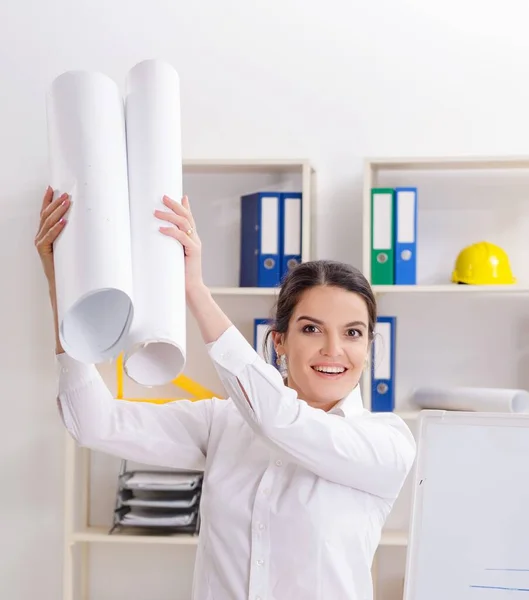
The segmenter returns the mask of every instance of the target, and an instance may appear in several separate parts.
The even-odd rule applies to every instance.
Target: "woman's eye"
[[[352,329],[348,330],[348,335],[351,337],[361,337],[362,334],[360,330],[356,329]]]
[[[312,325],[307,325],[303,327],[303,332],[308,333],[312,333],[317,331],[317,330],[316,326]]]

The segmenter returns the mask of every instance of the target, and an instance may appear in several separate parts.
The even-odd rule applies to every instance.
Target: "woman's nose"
[[[338,336],[327,336],[324,345],[321,350],[323,355],[333,357],[341,355],[342,351],[340,342]]]

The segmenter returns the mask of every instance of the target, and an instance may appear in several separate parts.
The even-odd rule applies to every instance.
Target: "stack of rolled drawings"
[[[164,194],[179,202],[182,197],[182,168],[179,76],[172,66],[160,60],[146,60],[131,69],[126,80],[125,93],[121,93],[116,83],[104,74],[80,71],[68,71],[53,80],[47,98],[48,137],[50,164],[50,183],[57,196],[68,192],[71,200],[67,226],[56,241],[54,249],[60,340],[66,352],[80,362],[98,363],[114,359],[123,352],[125,372],[138,383],[148,386],[163,385],[175,379],[183,370],[186,359],[186,333],[184,255],[181,243],[160,233],[159,224],[153,213],[156,208],[164,208],[162,201]]]

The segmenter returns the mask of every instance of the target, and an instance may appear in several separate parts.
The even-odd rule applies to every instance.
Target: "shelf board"
[[[269,158],[255,159],[224,159],[221,158],[217,159],[184,159],[182,163],[184,174],[187,172],[225,172],[262,172],[279,171],[283,172],[311,168],[308,159]]]
[[[127,532],[123,532],[108,534],[109,529],[105,527],[90,527],[85,530],[74,532],[71,536],[72,543],[86,542],[90,543],[147,544],[182,545],[195,546],[198,544],[198,536],[184,534],[166,535],[162,536],[156,535],[140,535]],[[407,546],[407,533],[398,531],[386,531],[382,533],[380,546]]]
[[[408,536],[407,532],[403,531],[383,531],[381,537],[380,546],[398,546],[403,547],[407,546],[408,542]]]
[[[529,293],[529,286],[516,284],[508,285],[469,285],[447,284],[441,284],[437,285],[373,285],[372,289],[377,294],[406,293],[441,293],[464,294],[512,294]]]
[[[395,415],[396,414],[404,420],[407,421],[417,420],[419,416],[420,412],[419,410],[412,410],[408,411],[395,411]]]
[[[529,169],[529,156],[473,157],[412,157],[370,158],[366,160],[366,165],[372,169],[383,170],[433,170],[508,169]]]
[[[278,288],[252,287],[210,287],[209,289],[213,295],[226,295],[249,296],[278,296],[280,289]]]
[[[391,411],[389,414],[395,414],[404,420],[409,421],[418,419],[420,413],[420,409],[414,410],[411,409],[407,411],[398,411],[400,410]],[[371,412],[375,415],[380,414],[387,414],[389,413],[383,412],[377,412]]]
[[[81,542],[98,543],[118,543],[132,544],[137,543],[152,544],[189,545],[193,546],[198,544],[198,536],[189,534],[159,535],[141,535],[128,532],[117,532],[109,534],[109,527],[88,527],[87,529],[75,532],[70,536],[73,543]]]

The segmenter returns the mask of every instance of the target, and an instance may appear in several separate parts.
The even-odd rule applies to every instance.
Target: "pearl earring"
[[[286,373],[287,367],[286,358],[285,354],[278,354],[277,357],[276,362],[282,374]]]

